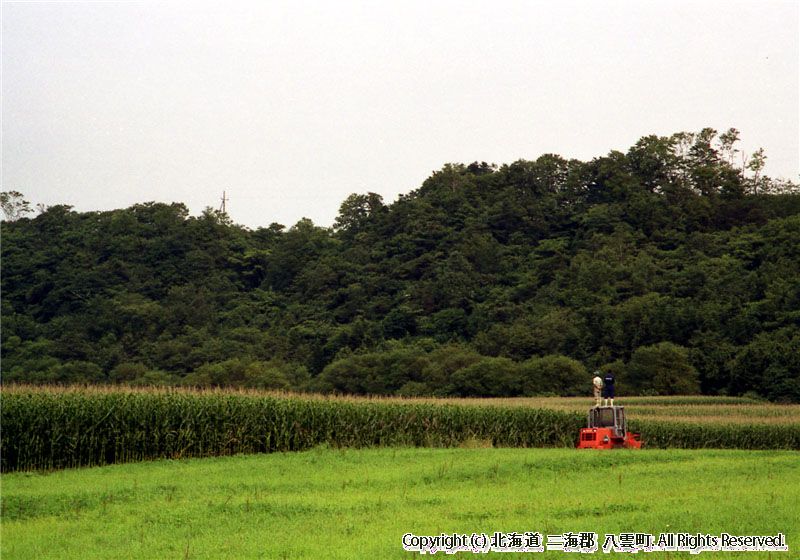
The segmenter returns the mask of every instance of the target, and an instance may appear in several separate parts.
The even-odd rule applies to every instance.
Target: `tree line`
[[[388,204],[376,193],[354,194],[343,201],[333,227],[320,227],[305,218],[289,228],[276,223],[253,230],[235,224],[227,214],[211,209],[192,217],[184,204],[145,203],[107,212],[77,212],[65,204],[32,210],[20,192],[2,192],[2,380],[37,383],[105,383],[255,387],[367,394],[490,396],[589,394],[590,371],[614,371],[620,394],[754,394],[774,400],[800,402],[800,194],[798,185],[763,175],[763,150],[737,164],[738,131],[704,131],[642,138],[625,153],[619,151],[585,162],[549,154],[500,166],[481,163],[444,165],[414,190]]]

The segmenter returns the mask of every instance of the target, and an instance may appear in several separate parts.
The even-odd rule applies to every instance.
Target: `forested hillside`
[[[227,215],[210,209],[195,218],[183,204],[146,203],[115,211],[79,213],[64,205],[45,208],[32,219],[18,203],[2,226],[2,381],[225,385],[378,394],[489,396],[589,394],[590,370],[614,371],[621,394],[705,393],[738,395],[753,392],[770,399],[800,402],[800,191],[795,185],[762,177],[763,155],[755,154],[746,167],[736,166],[735,129],[719,136],[708,128],[696,134],[644,137],[626,153],[615,151],[586,163],[550,155],[500,166],[482,163],[445,165],[418,188],[388,205],[375,193],[350,195],[343,203],[333,228],[322,228],[304,219],[289,228],[276,224],[253,231],[234,224]]]

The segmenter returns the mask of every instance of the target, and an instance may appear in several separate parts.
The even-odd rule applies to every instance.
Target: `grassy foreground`
[[[408,532],[418,535],[539,531],[542,535],[590,531],[598,533],[601,546],[605,533],[638,532],[655,534],[673,532],[748,535],[785,534],[790,551],[782,557],[798,557],[800,539],[797,506],[800,501],[800,455],[797,451],[663,450],[595,452],[570,449],[407,448],[335,449],[319,447],[303,452],[139,463],[45,473],[16,473],[2,475],[2,558],[177,558],[412,558],[416,554],[402,550],[401,537]],[[767,553],[703,552],[701,558],[768,557]],[[490,553],[493,558],[530,558],[532,554]],[[574,557],[563,552],[543,552],[532,557]],[[647,557],[668,557],[668,553],[648,553]],[[464,551],[455,557],[474,557]]]

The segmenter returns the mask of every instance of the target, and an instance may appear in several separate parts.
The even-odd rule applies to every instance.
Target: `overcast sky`
[[[276,222],[291,226],[304,216],[329,227],[349,193],[378,192],[388,204],[416,187],[444,163],[482,161],[501,164],[551,153],[587,161],[631,146],[644,135],[736,127],[741,133],[740,148],[748,154],[763,146],[767,156],[767,175],[799,181],[800,3],[796,1],[681,2],[677,1],[378,1],[192,2],[2,2],[2,190],[20,190],[32,204],[69,204],[79,211],[121,209],[143,201],[184,202],[194,216],[208,206],[219,207],[223,189],[228,193],[227,211],[235,222],[255,229]]]

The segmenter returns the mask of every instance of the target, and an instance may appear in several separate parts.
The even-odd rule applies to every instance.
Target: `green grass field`
[[[322,446],[305,452],[148,462],[41,473],[20,472],[2,475],[2,559],[124,558],[412,558],[417,554],[402,549],[402,534],[433,535],[444,533],[540,532],[543,536],[568,532],[597,532],[601,543],[606,533],[630,532],[752,535],[786,534],[789,553],[703,552],[701,558],[788,558],[800,556],[800,453],[793,451],[694,450],[580,451],[572,449],[416,448],[330,449]],[[493,558],[572,557],[568,552],[490,553]],[[689,553],[653,553],[644,557],[690,557]],[[455,557],[474,557],[464,551]]]

